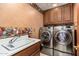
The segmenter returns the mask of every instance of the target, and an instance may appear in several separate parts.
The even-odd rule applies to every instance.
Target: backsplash
[[[6,27],[0,27],[0,39],[11,37],[18,35],[21,36],[22,35],[26,35],[27,34],[30,38],[30,36],[32,33],[32,28],[25,28],[27,27],[22,28],[14,27],[16,28],[8,27],[4,28]]]

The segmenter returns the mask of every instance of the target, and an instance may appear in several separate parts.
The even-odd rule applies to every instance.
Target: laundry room
[[[79,26],[78,28],[79,22],[79,3],[0,3],[0,56],[79,56]]]
[[[45,54],[49,56],[77,56],[78,54],[78,47],[79,49],[78,42],[78,36],[77,38],[78,34],[77,36],[78,32],[77,33],[78,29],[78,13],[77,15],[78,11],[78,4],[68,3],[70,4],[65,4],[61,3],[57,4],[56,3],[52,4],[53,3],[49,4],[44,4],[45,3],[41,4],[36,4],[44,11],[43,13],[44,17],[43,21],[44,19],[43,24],[44,22],[44,27],[41,27],[40,30],[41,47],[41,53]]]

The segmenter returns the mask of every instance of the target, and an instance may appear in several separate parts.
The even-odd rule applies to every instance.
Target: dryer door
[[[51,44],[51,35],[50,31],[46,31],[42,32],[40,37],[41,41],[41,45],[44,47],[50,48]]]
[[[54,38],[57,43],[63,45],[67,45],[71,43],[72,41],[72,37],[71,33],[65,30],[61,30],[61,31],[56,32]]]

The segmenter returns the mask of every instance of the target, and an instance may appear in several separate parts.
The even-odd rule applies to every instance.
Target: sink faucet
[[[9,45],[7,46],[11,47],[15,47],[11,44],[13,43],[21,36],[16,36],[14,37],[9,41]]]

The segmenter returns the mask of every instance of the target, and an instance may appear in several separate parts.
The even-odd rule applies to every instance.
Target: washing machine
[[[53,26],[50,26],[46,27],[41,27],[40,30],[40,34],[41,44],[41,48],[42,46],[41,52],[50,56],[54,55],[53,54]]]
[[[66,25],[62,26],[55,26],[54,29],[54,40],[53,41],[54,45],[53,43],[54,51],[54,56],[70,56],[75,54],[73,54],[74,52],[74,47],[73,49],[74,45],[74,27],[71,25]]]

